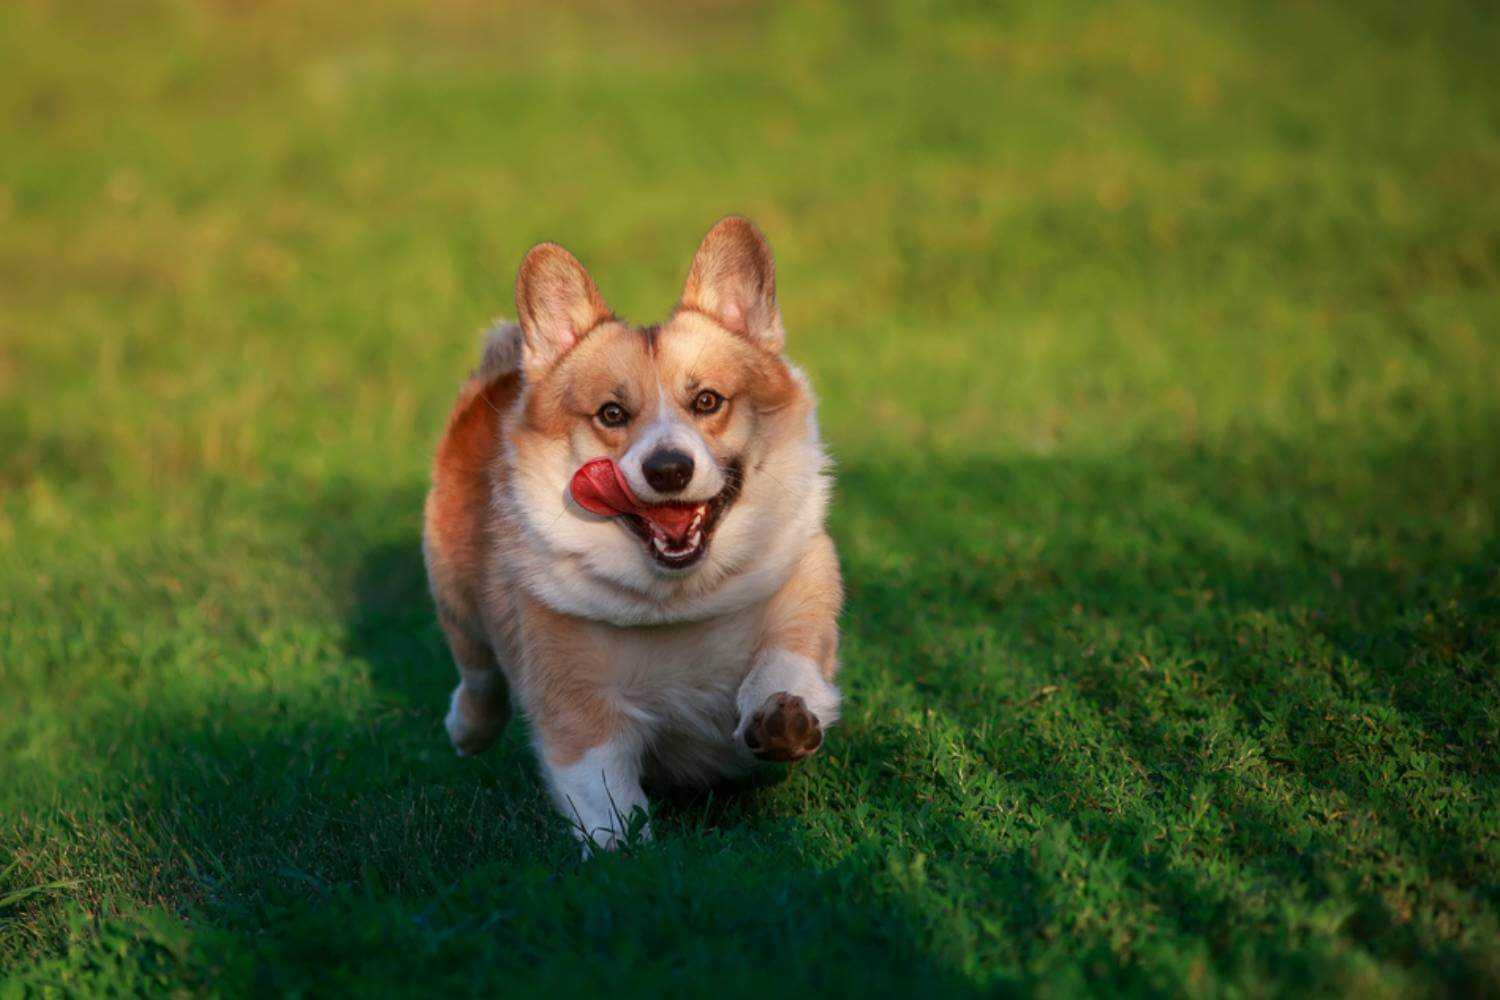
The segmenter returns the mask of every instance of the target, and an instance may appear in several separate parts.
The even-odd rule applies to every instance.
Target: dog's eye
[[[617,427],[622,426],[629,421],[629,414],[619,403],[609,402],[600,407],[595,416],[605,427]]]
[[[697,394],[693,401],[692,408],[695,413],[702,415],[712,414],[718,411],[725,401],[724,397],[713,390],[705,389]]]

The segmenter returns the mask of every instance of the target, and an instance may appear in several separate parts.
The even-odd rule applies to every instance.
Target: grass
[[[852,4],[501,8],[467,4],[33,3],[0,6],[0,996],[122,993],[877,993],[1500,994],[1500,75],[1500,21],[1480,4]],[[532,241],[559,239],[581,255],[622,313],[649,321],[674,301],[695,240],[729,210],[760,220],[778,250],[791,352],[813,373],[841,480],[832,523],[851,591],[845,621],[846,719],[817,760],[765,786],[661,802],[654,843],[583,865],[544,800],[519,727],[481,760],[456,760],[439,728],[452,671],[424,595],[417,517],[431,445],[487,317],[509,311],[512,269]]]

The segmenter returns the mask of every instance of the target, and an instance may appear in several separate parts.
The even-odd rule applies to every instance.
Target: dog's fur
[[[757,758],[790,761],[816,750],[839,711],[836,621],[843,596],[835,552],[823,524],[831,484],[808,381],[783,355],[784,331],[776,300],[773,258],[762,234],[747,220],[730,216],[709,231],[693,260],[681,301],[665,323],[638,329],[615,318],[580,262],[558,245],[539,244],[523,260],[515,286],[519,323],[492,330],[479,368],[461,390],[438,449],[425,513],[424,552],[438,616],[461,676],[445,723],[455,748],[465,756],[485,750],[504,729],[513,697],[531,724],[537,757],[558,807],[580,836],[604,848],[617,846],[635,809],[645,810],[642,780],[698,785],[748,770]],[[706,550],[688,567],[665,565],[625,517],[596,517],[572,500],[569,480],[584,462],[611,457],[641,502],[710,502]],[[681,495],[663,496],[643,476],[642,460],[664,445],[693,457],[693,473]],[[625,426],[607,426],[599,410],[613,400],[630,414]],[[707,388],[725,399],[717,412],[697,412],[693,401]]]

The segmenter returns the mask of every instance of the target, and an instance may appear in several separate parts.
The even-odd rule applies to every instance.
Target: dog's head
[[[820,525],[826,490],[822,475],[825,460],[812,418],[813,403],[804,378],[782,355],[785,333],[776,300],[774,259],[764,237],[750,221],[731,216],[709,231],[694,257],[680,302],[666,322],[638,328],[616,319],[583,266],[561,246],[545,243],[530,250],[518,273],[516,296],[522,335],[523,393],[509,447],[514,505],[530,535],[556,559],[571,559],[596,580],[659,600],[685,593],[703,594],[774,552],[779,534],[803,535]],[[639,511],[606,518],[587,512],[570,493],[571,479],[586,462],[610,458]]]

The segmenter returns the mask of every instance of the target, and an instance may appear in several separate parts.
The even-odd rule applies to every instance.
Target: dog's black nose
[[[681,492],[688,484],[693,477],[694,465],[692,456],[680,451],[663,449],[654,452],[644,459],[642,465],[642,472],[648,484],[659,493],[670,494]]]

